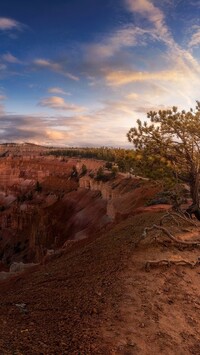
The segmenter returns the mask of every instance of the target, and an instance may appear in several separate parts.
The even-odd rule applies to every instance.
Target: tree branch
[[[169,239],[178,244],[191,246],[200,245],[200,240],[194,241],[183,241],[178,239],[171,234],[167,228],[154,224],[154,225],[150,227],[146,227],[144,230],[142,235],[141,238],[138,243],[139,243],[146,238],[147,238],[148,234],[148,232],[155,230],[158,230],[163,232]]]
[[[190,268],[194,268],[196,266],[200,264],[200,257],[197,257],[199,258],[195,261],[191,261],[191,262],[187,260],[182,259],[180,260],[171,260],[167,259],[159,260],[151,260],[146,262],[145,265],[145,269],[146,271],[150,271],[150,267],[153,266],[153,267],[163,265],[167,265],[168,267],[172,265],[187,265],[192,267]]]

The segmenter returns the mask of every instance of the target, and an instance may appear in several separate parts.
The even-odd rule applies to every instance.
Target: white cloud
[[[41,101],[40,99],[39,105],[43,107],[47,107],[58,110],[73,111],[79,112],[85,110],[85,108],[78,105],[76,105],[66,102],[65,101],[62,97],[54,96],[51,97],[42,99]]]
[[[4,31],[8,30],[17,29],[17,30],[21,29],[22,25],[23,24],[21,24],[17,21],[13,19],[8,18],[0,17],[0,30]]]
[[[153,24],[156,31],[157,36],[163,40],[167,43],[171,43],[172,39],[171,35],[168,28],[165,23],[165,17],[162,11],[151,2],[153,1],[147,0],[124,0],[127,5],[129,10],[134,13],[138,13],[142,16],[146,18]]]
[[[190,48],[194,47],[198,47],[200,44],[200,26],[193,26],[194,32],[189,42],[189,46]]]
[[[117,30],[112,33],[98,43],[89,45],[85,47],[85,55],[89,58],[93,57],[98,60],[102,60],[102,59],[111,57],[117,53],[121,49],[125,47],[132,47],[136,45],[141,44],[139,45],[145,44],[145,35],[148,35],[148,31],[140,28],[133,25],[128,25]]]
[[[57,87],[51,87],[53,88],[49,88],[48,91],[49,93],[54,94],[68,95],[69,96],[72,94],[70,93],[65,91],[61,88]]]
[[[114,123],[116,118],[112,118],[108,123],[107,118],[100,115],[96,114],[94,120],[94,115],[72,115],[70,118],[63,115],[50,116],[38,114],[36,115],[14,115],[3,113],[2,112],[1,119],[0,142],[8,142],[10,141],[21,142],[25,141],[30,142],[55,145],[84,146],[102,146],[102,143],[111,146],[117,145],[119,146],[126,142],[126,135],[127,127],[122,126],[123,130],[119,138],[117,127],[116,129]],[[117,143],[116,142],[116,135],[118,136]],[[94,135],[94,130],[97,133]],[[103,137],[103,143],[102,140],[102,135]]]
[[[5,114],[5,109],[4,105],[0,103],[0,117],[1,119],[1,115]]]
[[[137,93],[133,92],[129,93],[127,96],[126,94],[126,98],[131,100],[134,99],[134,100],[139,98],[139,95]]]
[[[0,64],[0,72],[2,70],[3,71],[7,69],[7,66],[5,64],[1,63]]]
[[[80,78],[66,71],[65,70],[60,63],[53,62],[49,60],[45,59],[37,59],[33,62],[37,67],[45,69],[43,68],[45,68],[58,73],[66,77],[67,77],[72,80],[76,81],[80,80],[78,79]]]

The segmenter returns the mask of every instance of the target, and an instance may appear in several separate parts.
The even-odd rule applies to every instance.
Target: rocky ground
[[[178,260],[197,261],[199,254],[198,248],[175,245],[164,238],[164,245],[159,238],[150,242],[149,238],[137,245],[145,226],[150,226],[161,218],[161,213],[150,212],[136,215],[125,220],[101,236],[95,236],[86,241],[75,242],[73,247],[57,258],[43,265],[37,266],[30,271],[15,276],[12,280],[2,281],[0,287],[0,354],[21,354],[25,355],[48,354],[122,354],[126,355],[137,354],[145,355],[164,354],[200,354],[200,328],[199,307],[200,285],[199,280],[200,270],[199,263],[193,268],[189,265],[154,265],[148,270],[144,269],[147,260]],[[199,228],[180,222],[181,234],[177,232],[177,225],[168,220],[167,224],[177,236],[191,240],[198,237]]]

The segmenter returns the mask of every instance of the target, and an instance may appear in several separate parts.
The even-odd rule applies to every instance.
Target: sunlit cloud
[[[127,96],[126,94],[126,98],[131,100],[133,99],[135,99],[133,100],[138,99],[139,95],[137,93],[133,92],[129,93]]]
[[[162,11],[151,2],[153,1],[147,0],[125,0],[125,4],[126,3],[129,10],[134,13],[139,13],[142,17],[146,17],[153,25],[156,32],[158,38],[162,38],[166,43],[171,43],[172,39],[170,32],[168,28],[165,23],[165,17]]]
[[[56,96],[52,96],[52,97],[42,99],[41,101],[40,99],[39,105],[43,107],[47,107],[52,109],[70,111],[74,111],[78,112],[86,110],[85,109],[85,108],[78,105],[75,105],[67,102],[61,97]]]
[[[22,62],[18,59],[18,58],[14,56],[10,53],[9,52],[3,55],[2,56],[3,61],[8,62],[6,63],[17,64],[15,63],[19,64]]]
[[[61,88],[57,87],[52,87],[48,89],[48,92],[52,94],[56,94],[60,95],[58,94],[62,95],[66,95],[70,96],[72,94],[69,92],[67,92]]]
[[[125,47],[132,47],[138,45],[143,45],[147,42],[145,36],[148,36],[148,31],[145,30],[130,24],[130,25],[120,28],[116,30],[98,43],[89,45],[85,47],[85,55],[89,58],[96,58],[97,61],[107,58],[111,57],[117,53],[120,50]]]
[[[60,63],[58,63],[45,59],[37,59],[33,62],[36,67],[43,69],[48,69],[52,71],[56,72],[72,80],[77,81],[79,80],[79,77],[72,74],[66,71],[65,70]]]
[[[3,31],[11,30],[15,29],[19,30],[24,26],[21,23],[13,19],[4,17],[0,17],[0,30]]]
[[[193,27],[194,33],[193,33],[188,45],[189,45],[190,48],[194,47],[198,47],[200,44],[200,26],[196,26],[198,25],[194,26]]]
[[[115,141],[116,128],[114,127],[112,118],[106,126],[106,118],[97,114],[94,119],[94,115],[86,115],[66,117],[64,116],[31,115],[12,115],[4,113],[0,116],[1,121],[0,140],[1,143],[10,141],[21,142],[25,141],[34,143],[53,144],[69,146],[88,146],[93,145],[98,146],[102,146],[102,136],[103,134],[105,144],[109,145],[113,145]],[[126,130],[123,126],[124,134],[119,139],[118,144],[123,145]],[[94,132],[96,128],[95,142],[91,142],[91,137]],[[78,131],[78,137],[76,136]]]
[[[144,72],[124,71],[115,71],[111,72],[106,75],[106,79],[109,85],[120,86],[120,85],[124,85],[135,82],[140,82],[164,80],[165,81],[175,81],[175,82],[181,79],[182,78],[183,79],[182,73],[181,73],[174,71],[170,71],[150,72]]]
[[[58,131],[52,129],[52,130],[47,129],[45,133],[47,137],[47,139],[52,140],[50,141],[55,141],[55,140],[57,141],[66,139],[66,132]]]
[[[200,91],[200,66],[198,54],[198,47],[200,43],[200,26],[195,25],[193,19],[189,30],[187,21],[178,28],[180,18],[176,11],[183,1],[165,0],[161,2],[153,0],[120,0],[121,20],[110,22],[108,27],[103,27],[107,20],[103,18],[101,31],[94,26],[94,32],[90,33],[84,32],[83,36],[74,35],[75,41],[66,37],[62,45],[61,40],[48,42],[48,37],[43,49],[44,36],[41,36],[40,46],[31,46],[30,53],[23,52],[16,47],[9,45],[2,49],[0,57],[0,79],[7,79],[12,75],[16,75],[9,85],[5,84],[5,89],[1,91],[0,98],[1,133],[0,140],[27,140],[37,142],[51,142],[51,144],[84,145],[101,145],[126,146],[126,134],[130,127],[136,123],[137,118],[145,119],[148,111],[168,108],[174,105],[184,108],[193,107]],[[5,112],[5,108],[11,112],[40,111],[42,113],[26,115],[9,114]],[[0,20],[0,31],[17,30],[17,24],[6,28],[6,22],[2,28]],[[4,107],[5,93],[14,100],[7,100]],[[19,91],[17,84],[19,75],[23,76],[23,80],[19,81]],[[177,14],[176,23],[171,21],[174,14]],[[169,6],[175,10],[173,15],[169,13]],[[55,43],[55,50],[52,51],[52,43]],[[185,27],[184,38],[180,38]],[[20,61],[17,57],[19,52]],[[52,24],[51,32],[53,37]]]

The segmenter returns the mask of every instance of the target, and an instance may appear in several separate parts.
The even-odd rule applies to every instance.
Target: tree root
[[[197,223],[196,223],[190,218],[184,215],[183,213],[179,212],[180,213],[174,212],[169,212],[169,211],[161,218],[160,223],[160,225],[163,225],[163,221],[168,218],[171,218],[178,226],[180,225],[176,218],[176,217],[181,219],[182,220],[183,220],[192,225],[197,227]],[[188,215],[189,217],[189,214]]]
[[[193,268],[198,265],[200,264],[200,257],[197,257],[199,258],[195,261],[193,261],[191,262],[183,259],[181,260],[167,260],[169,259],[157,260],[147,261],[145,264],[145,269],[146,271],[150,271],[151,266],[156,266],[165,265],[169,267],[172,265],[187,265]]]
[[[141,238],[138,243],[139,243],[147,237],[148,232],[155,230],[157,230],[161,231],[165,235],[171,240],[175,243],[180,245],[195,246],[199,245],[200,247],[200,240],[194,241],[183,241],[178,239],[172,235],[169,231],[169,230],[164,227],[154,224],[154,225],[150,227],[146,227],[144,230],[142,235]],[[154,238],[154,237],[155,236],[151,237]]]

